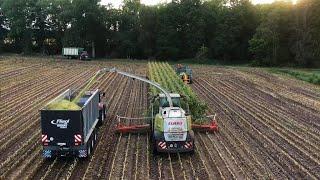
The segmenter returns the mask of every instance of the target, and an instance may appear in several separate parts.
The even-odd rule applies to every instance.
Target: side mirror
[[[192,114],[189,113],[185,113],[185,116],[190,116]]]
[[[104,93],[103,91],[102,96],[105,97],[105,92]]]

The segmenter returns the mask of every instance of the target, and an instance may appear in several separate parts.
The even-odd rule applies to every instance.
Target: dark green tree
[[[273,7],[271,11],[264,17],[261,23],[257,29],[256,33],[250,41],[250,51],[254,56],[255,60],[254,62],[258,65],[282,65],[290,63],[292,56],[290,52],[290,38],[292,35],[292,11],[293,7],[291,3],[285,2],[277,2],[272,5]]]
[[[119,32],[117,37],[118,43],[119,41],[118,48],[118,54],[123,58],[139,58],[140,55],[141,57],[141,49],[138,45],[138,41],[139,33],[141,28],[140,21],[140,14],[141,4],[139,0],[125,0],[120,15],[118,23],[118,30]]]
[[[220,13],[220,17],[218,23],[216,35],[214,41],[214,53],[216,58],[234,62],[241,61],[245,61],[250,58],[248,50],[248,42],[251,38],[255,32],[258,22],[257,15],[253,5],[247,0],[235,0],[228,2],[232,5],[229,7],[223,7],[223,11]]]
[[[203,6],[200,0],[182,0],[180,1],[173,1],[169,4],[164,6],[159,7],[158,29],[159,29],[157,37],[157,57],[161,59],[165,59],[172,58],[170,59],[187,58],[194,58],[196,55],[199,49],[205,42],[205,22],[204,17],[202,13]]]
[[[4,40],[8,32],[8,29],[6,27],[7,25],[6,18],[1,8],[0,7],[0,52],[1,54],[4,50]],[[2,3],[1,0],[0,2]],[[0,6],[1,7],[1,3]]]
[[[294,11],[295,12],[294,27],[294,36],[292,36],[293,45],[291,47],[292,53],[294,54],[296,62],[300,65],[307,66],[311,67],[317,64],[320,64],[320,1],[314,0],[301,0],[297,5]]]
[[[8,20],[8,22],[10,29],[9,36],[14,42],[16,46],[18,51],[28,53],[32,51],[33,29],[33,23],[35,20],[35,12],[36,2],[33,0],[14,0],[16,1],[8,0],[4,0],[1,7]]]

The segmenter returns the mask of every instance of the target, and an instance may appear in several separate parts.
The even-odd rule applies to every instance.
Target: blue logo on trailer
[[[52,151],[50,150],[44,150],[43,152],[43,156],[46,158],[51,158],[52,156]]]
[[[79,150],[79,155],[77,156],[82,157],[87,157],[87,150]]]

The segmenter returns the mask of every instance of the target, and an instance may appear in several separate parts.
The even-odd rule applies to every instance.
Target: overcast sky
[[[168,2],[170,2],[170,0],[141,0],[141,3],[148,5],[155,5],[159,3]],[[105,5],[109,3],[112,3],[114,7],[119,7],[119,6],[122,2],[122,0],[101,0],[101,4]],[[252,0],[252,1],[254,4],[261,3],[271,3],[276,0]],[[291,1],[296,2],[296,0],[293,0]]]

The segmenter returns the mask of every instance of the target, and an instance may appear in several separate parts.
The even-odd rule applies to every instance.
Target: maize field
[[[169,64],[156,62],[123,61],[119,60],[85,62],[56,59],[27,58],[19,57],[0,57],[1,96],[0,108],[1,112],[0,121],[0,179],[161,179],[316,179],[320,179],[320,87],[284,76],[271,74],[263,69],[191,65],[194,73],[193,84],[183,85]],[[106,67],[113,67],[157,81],[169,90],[176,91],[187,96],[194,105],[190,110],[208,114],[217,114],[217,120],[219,127],[219,131],[213,134],[205,133],[195,133],[195,143],[196,149],[194,154],[177,153],[156,155],[151,152],[149,134],[115,134],[116,115],[128,117],[142,117],[150,105],[147,97],[158,92],[144,83],[111,72],[98,77],[92,85],[92,88],[97,88],[106,93],[106,100],[108,112],[106,121],[99,130],[97,144],[94,148],[93,155],[87,160],[70,157],[61,157],[47,160],[42,157],[41,132],[39,110],[52,99],[69,88],[80,90],[84,87],[86,82],[100,69]]]

